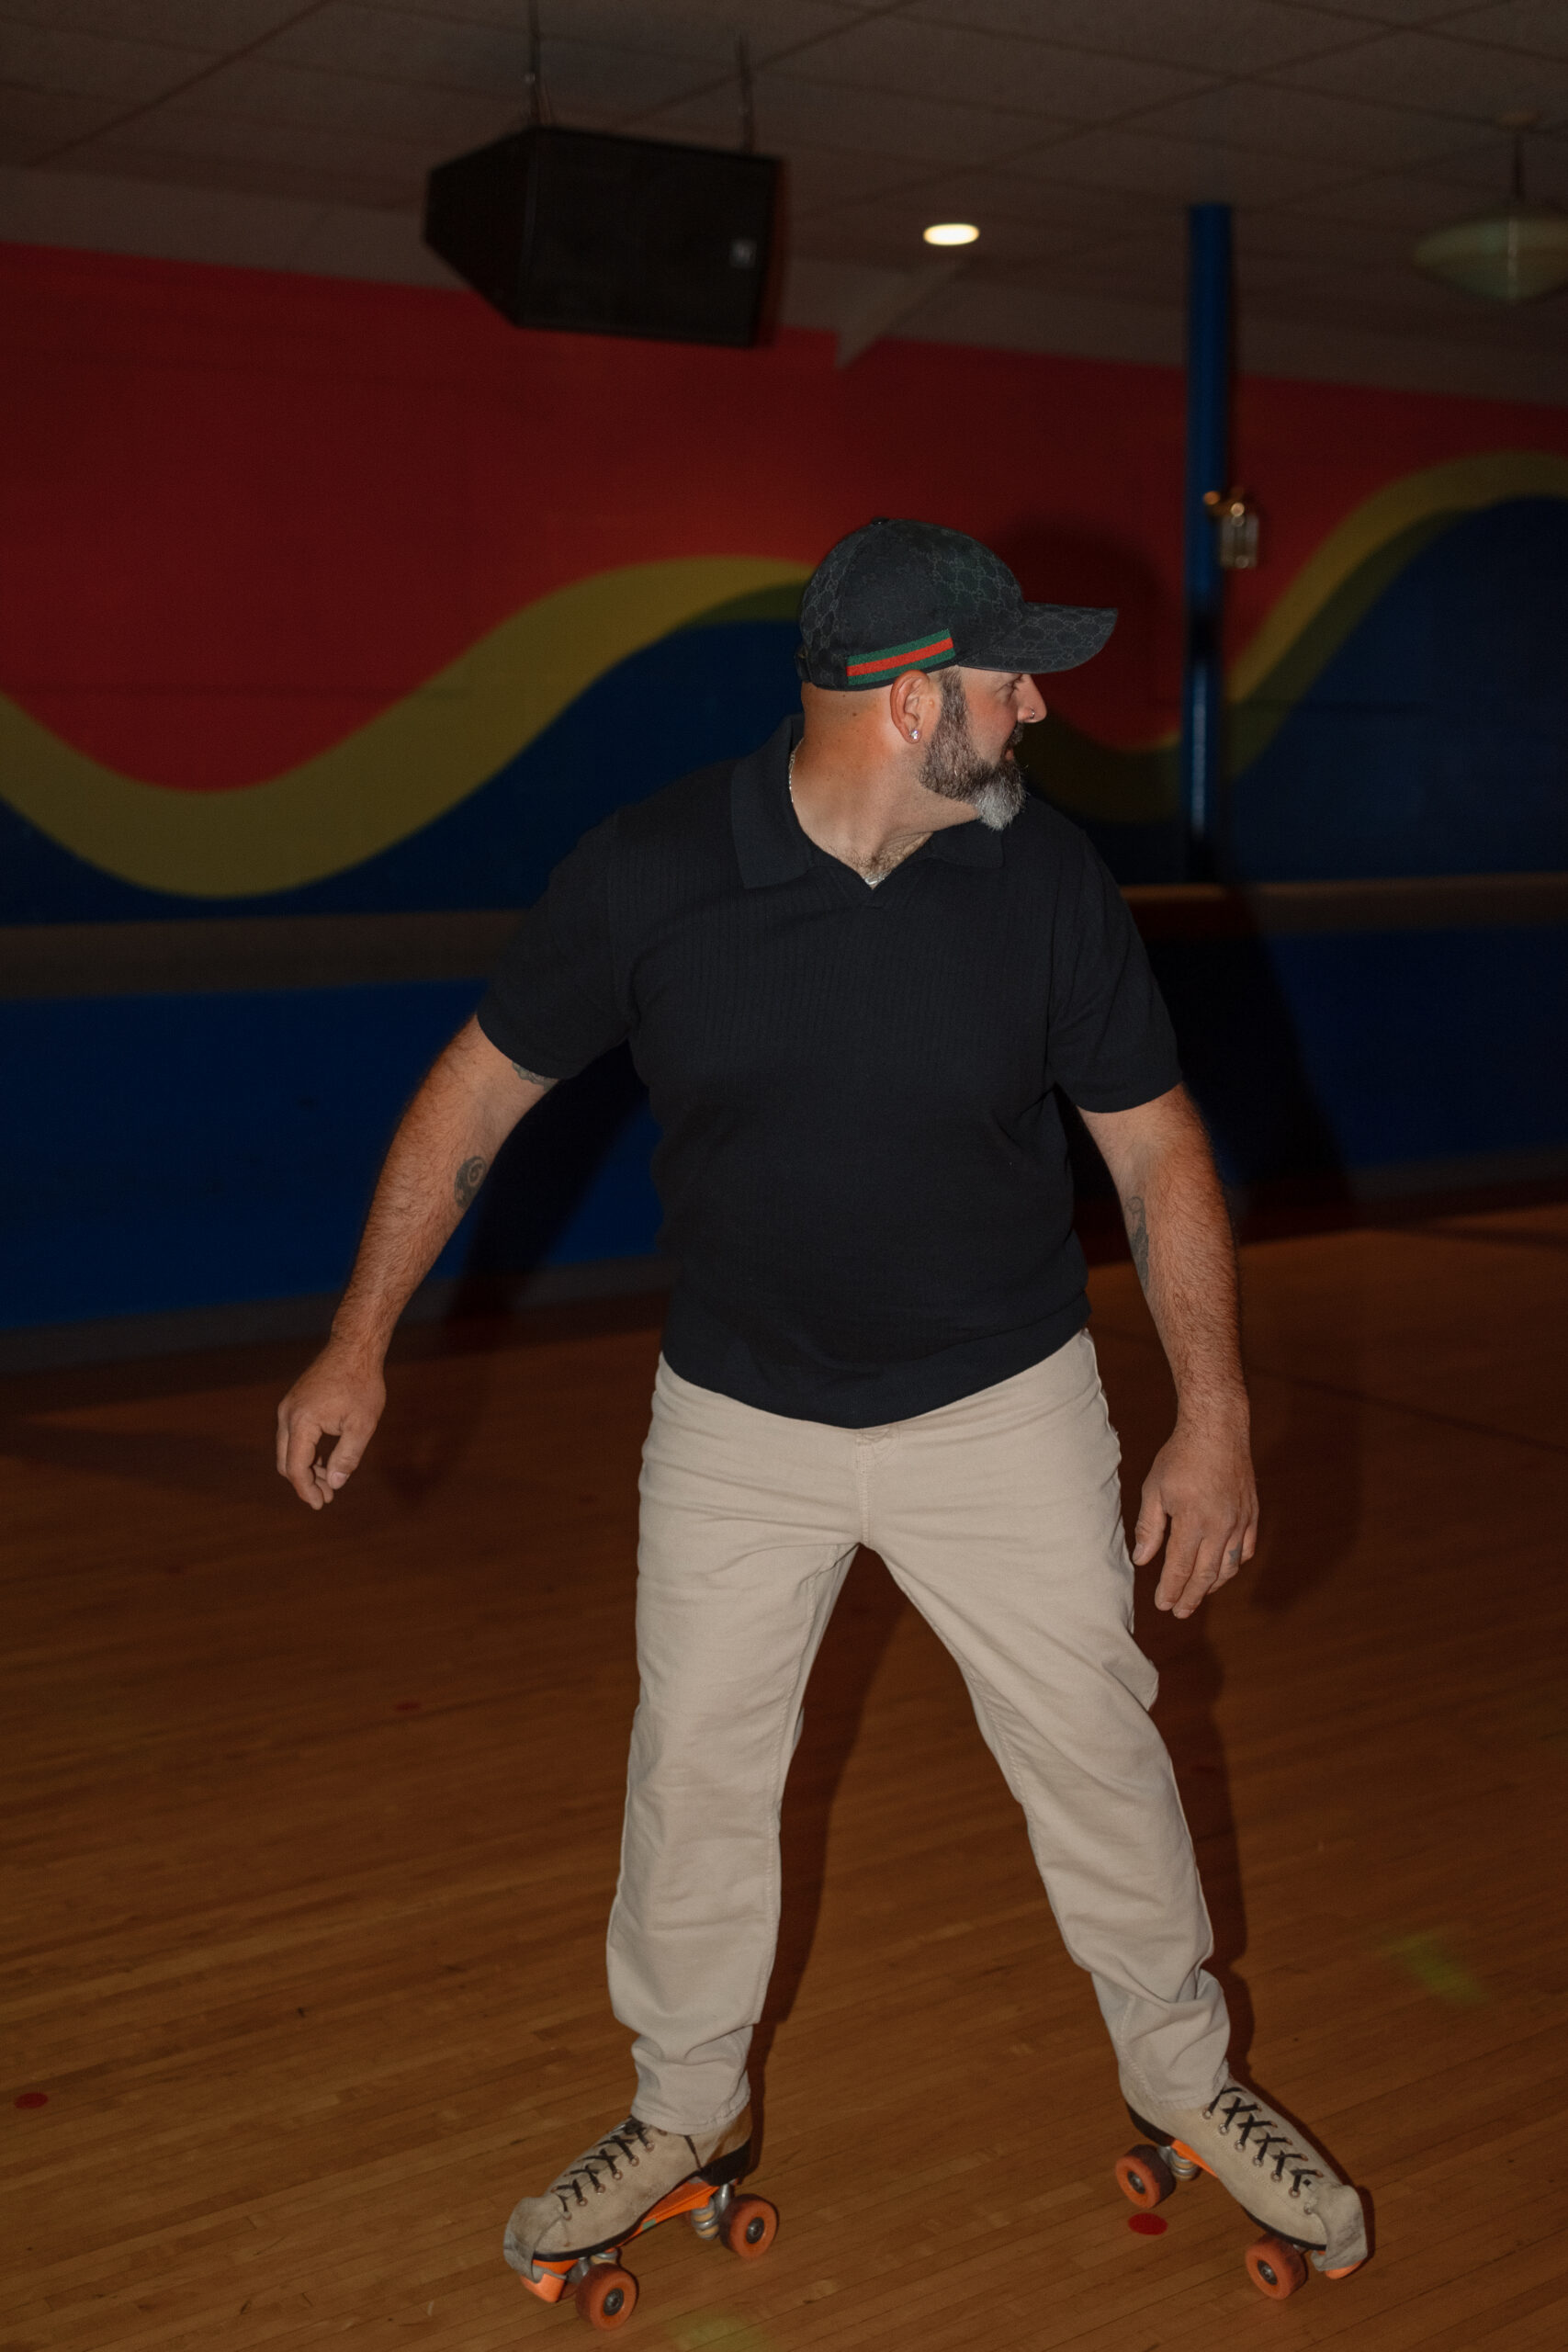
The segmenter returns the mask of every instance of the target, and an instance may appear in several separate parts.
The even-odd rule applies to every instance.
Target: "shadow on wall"
[[[1568,865],[1568,500],[1520,497],[1457,519],[1408,554],[1336,638],[1332,605],[1303,630],[1267,679],[1229,712],[1230,775],[1222,797],[1213,850],[1221,877],[1246,881],[1313,880],[1559,870]],[[1182,879],[1178,759],[1171,733],[1175,713],[1147,701],[1148,660],[1140,662],[1120,692],[1143,740],[1132,749],[1097,741],[1071,723],[1072,689],[1021,753],[1037,786],[1085,828],[1123,885]],[[1102,577],[1108,598],[1119,587],[1119,560],[1107,553]],[[1095,666],[1116,659],[1121,625]],[[1351,604],[1365,583],[1353,575],[1345,591]]]
[[[1028,599],[1117,609],[1118,620],[1107,645],[1093,660],[1096,705],[1114,704],[1134,738],[1156,737],[1176,722],[1176,706],[1155,699],[1152,682],[1169,668],[1160,650],[1180,644],[1180,610],[1141,547],[1105,533],[1089,534],[1045,519],[1030,519],[998,537],[995,548],[1014,571]],[[1058,693],[1069,707],[1075,704],[1071,673],[1043,681],[1048,705]]]
[[[526,1274],[544,1263],[645,1255],[653,1250],[660,1214],[648,1163],[659,1134],[626,1048],[620,1046],[546,1096],[517,1127],[499,1155],[465,1230],[460,1283],[450,1311],[457,1316],[494,1303],[496,1277]]]
[[[1317,1200],[1349,1202],[1343,1154],[1303,1057],[1295,1012],[1285,995],[1267,939],[1255,933],[1230,938],[1149,938],[1150,958],[1175,1025],[1185,1077],[1209,1126],[1223,1181],[1245,1199],[1257,1192],[1276,1195],[1282,1184],[1301,1185]]]

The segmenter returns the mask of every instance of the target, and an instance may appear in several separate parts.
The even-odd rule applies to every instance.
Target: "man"
[[[1132,1638],[1133,1574],[1120,1521],[1117,1448],[1096,1374],[1056,1092],[1075,1102],[1109,1165],[1179,1396],[1177,1425],[1145,1479],[1132,1559],[1164,1557],[1156,1604],[1185,1619],[1253,1554],[1257,1521],[1230,1229],[1201,1124],[1183,1090],[1168,1022],[1120,893],[1080,832],[1022,788],[1013,746],[1044,710],[1032,680],[1098,651],[1115,614],[1026,604],[1010,570],[972,538],[921,523],[874,521],[830,550],[802,598],[803,713],[753,756],[693,775],[595,827],[561,865],[509,948],[485,1002],[433,1069],[394,1138],[332,1340],[279,1408],[278,1466],[314,1509],[342,1490],[378,1422],[389,1337],[513,1124],[553,1085],[627,1037],[663,1133],[655,1165],[677,1272],[644,1457],[637,1622],[641,1684],[608,1964],[615,2013],[636,2032],[634,2113],[511,2217],[505,2258],[525,2277],[619,2243],[679,2183],[736,2179],[749,2159],[748,2047],[772,1968],[778,1908],[778,1810],[814,1654],[856,1547],[871,1546],[955,1656],[1030,1836],[1068,1951],[1091,1974],[1134,2119],[1146,2138],[1213,2170],[1258,2221],[1340,2272],[1366,2255],[1358,2194],[1227,2070],[1228,2025],[1193,1857],[1164,1746],[1147,1717],[1156,1677]]]

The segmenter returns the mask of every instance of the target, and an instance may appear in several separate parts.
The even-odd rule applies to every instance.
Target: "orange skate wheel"
[[[752,2196],[740,2196],[731,2201],[720,2226],[725,2245],[743,2260],[755,2260],[766,2253],[778,2232],[777,2210],[767,2200]]]
[[[623,2326],[634,2312],[638,2296],[637,2282],[630,2273],[617,2265],[592,2263],[574,2291],[577,2312],[592,2327],[604,2333]]]
[[[1161,2203],[1173,2192],[1177,2182],[1160,2150],[1142,2143],[1119,2160],[1114,2168],[1114,2176],[1122,2194],[1135,2206],[1147,2211]]]
[[[1244,2261],[1251,2280],[1263,2295],[1274,2300],[1285,2300],[1306,2283],[1307,2268],[1303,2254],[1287,2241],[1267,2234],[1248,2248]]]

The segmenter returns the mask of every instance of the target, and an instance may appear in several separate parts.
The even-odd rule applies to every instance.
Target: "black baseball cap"
[[[1100,650],[1116,622],[1116,610],[1026,603],[1014,574],[991,550],[964,533],[919,521],[876,518],[838,541],[813,573],[802,595],[796,668],[804,681],[829,690],[855,690],[891,681],[906,669],[931,670],[956,665],[1032,674],[1073,668]]]

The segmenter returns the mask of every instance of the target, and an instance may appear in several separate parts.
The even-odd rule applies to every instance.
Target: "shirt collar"
[[[804,731],[804,718],[799,713],[784,722],[766,744],[736,763],[731,784],[732,829],[743,885],[748,888],[765,888],[801,878],[821,857],[797,822],[790,799],[788,779],[789,760]],[[976,820],[935,831],[915,854],[974,867],[995,867],[1002,863],[1003,837]]]

